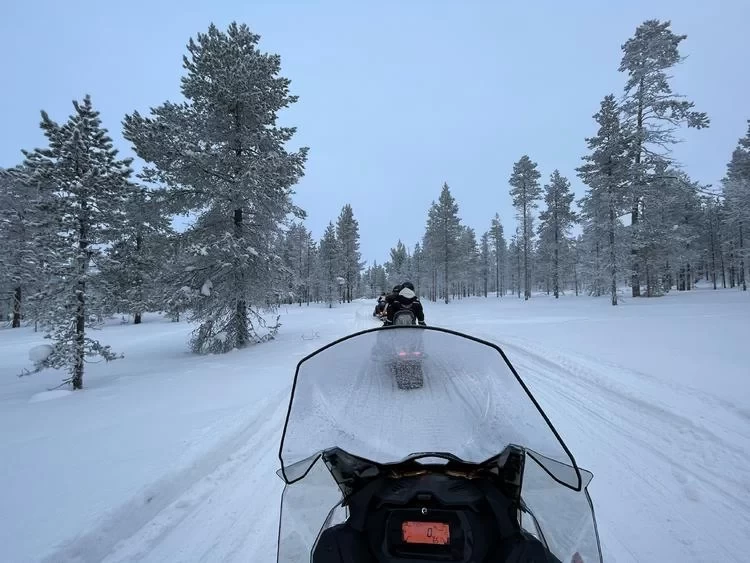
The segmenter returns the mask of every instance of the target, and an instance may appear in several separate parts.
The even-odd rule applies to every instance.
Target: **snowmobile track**
[[[743,538],[750,537],[750,497],[737,492],[750,490],[750,451],[742,446],[748,443],[743,413],[735,409],[727,411],[737,416],[736,424],[727,425],[725,421],[695,420],[686,409],[690,402],[718,400],[693,390],[671,385],[668,393],[648,393],[649,389],[666,384],[638,372],[589,358],[544,350],[533,344],[503,340],[500,344],[577,457],[577,462],[595,473],[591,487],[606,559],[609,544],[627,545],[635,534],[664,546],[655,560],[697,560],[696,544],[710,542],[718,560],[740,561],[735,554],[743,552]],[[624,511],[628,503],[633,511],[631,518],[639,532],[610,528],[608,523],[622,520],[616,513]],[[597,480],[620,483],[618,498],[606,501],[597,496]],[[676,496],[691,500],[690,515],[672,510]],[[650,400],[650,396],[672,396],[669,404]],[[690,542],[680,541],[686,537],[696,538]],[[678,410],[671,405],[683,405]]]
[[[210,503],[212,494],[231,474],[244,468],[268,465],[264,458],[276,453],[278,440],[274,438],[280,427],[279,422],[287,406],[287,388],[262,401],[263,406],[246,420],[240,428],[182,470],[166,475],[143,490],[129,501],[109,514],[98,527],[83,535],[72,538],[44,559],[45,563],[104,561],[111,563],[118,561],[150,561],[150,554],[166,536],[204,503]],[[256,478],[260,489],[269,476],[264,475],[262,481],[250,472],[247,479]],[[178,561],[176,552],[168,558],[173,561]],[[195,560],[192,553],[185,560]]]

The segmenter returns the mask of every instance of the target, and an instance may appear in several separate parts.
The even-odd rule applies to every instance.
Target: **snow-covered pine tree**
[[[419,242],[416,242],[412,256],[412,282],[415,286],[416,294],[420,295],[422,283],[426,275],[426,268],[424,252]]]
[[[135,324],[140,324],[143,312],[156,310],[159,305],[160,288],[158,283],[160,271],[169,253],[168,238],[172,233],[170,217],[165,213],[165,193],[161,190],[147,190],[144,186],[133,185],[129,191],[127,200],[124,206],[124,219],[121,232],[115,235],[115,242],[108,250],[101,266],[102,273],[109,287],[107,292],[115,299],[117,311],[131,313]]]
[[[510,194],[513,199],[513,205],[516,207],[521,225],[521,238],[519,243],[522,248],[523,260],[523,271],[524,299],[528,300],[531,296],[531,266],[530,261],[533,242],[533,219],[532,212],[538,205],[537,201],[541,196],[541,188],[539,184],[540,173],[537,169],[537,165],[525,154],[514,166],[509,182],[512,187]]]
[[[22,182],[26,172],[21,165],[10,170],[0,169],[0,255],[0,290],[3,300],[8,297],[10,304],[11,327],[20,328],[23,318],[27,318],[30,311],[25,302],[29,296],[39,289],[42,276],[42,268],[35,239],[38,230],[37,225],[41,218],[40,209],[42,191],[38,187]]]
[[[159,306],[156,310],[163,311],[174,322],[180,322],[182,313],[189,310],[192,303],[198,292],[187,285],[180,285],[184,277],[186,269],[190,267],[188,263],[190,258],[185,251],[188,241],[184,234],[170,233],[163,242],[164,253],[162,262],[155,274],[156,298]]]
[[[286,304],[291,304],[300,297],[297,293],[299,264],[302,258],[303,252],[299,243],[299,235],[298,234],[301,223],[294,223],[290,225],[286,233],[278,239],[279,248],[277,252],[281,257],[283,265],[281,275],[284,281],[281,296],[281,301]]]
[[[508,252],[507,245],[505,240],[503,227],[498,213],[496,213],[492,220],[489,233],[491,238],[494,257],[495,271],[495,289],[498,297],[505,294],[505,277],[508,270]]]
[[[692,180],[683,172],[674,169],[664,180],[668,186],[660,191],[662,204],[666,204],[664,221],[670,229],[662,241],[664,255],[664,271],[662,277],[662,286],[667,292],[672,286],[676,286],[678,291],[693,289],[693,278],[701,256],[701,205],[699,193],[704,189]]]
[[[391,287],[402,283],[410,277],[409,265],[410,267],[410,257],[407,249],[403,242],[399,239],[395,247],[390,249],[390,260],[384,265],[387,273],[387,278],[388,282]]]
[[[694,103],[672,92],[667,71],[683,60],[679,53],[679,44],[688,36],[673,34],[670,21],[646,20],[636,30],[635,35],[622,46],[623,55],[619,70],[628,74],[624,100],[621,107],[628,125],[634,132],[630,148],[633,162],[629,172],[632,241],[631,254],[631,284],[633,297],[640,296],[641,279],[640,274],[641,264],[640,249],[652,241],[644,240],[639,221],[644,212],[643,194],[658,163],[669,158],[669,147],[676,142],[674,132],[681,124],[700,129],[710,125],[706,113],[694,111]]]
[[[708,278],[711,282],[715,291],[718,287],[718,282],[719,272],[724,279],[724,255],[722,250],[724,243],[722,235],[724,231],[723,226],[723,205],[719,197],[702,197],[703,221],[703,233],[704,261],[706,264],[706,272]],[[725,278],[722,286],[726,287]]]
[[[731,159],[727,166],[727,171],[722,183],[727,212],[726,214],[729,227],[729,236],[735,243],[738,255],[738,284],[743,291],[747,291],[747,269],[750,262],[750,244],[747,239],[750,223],[750,120],[748,120],[748,133],[739,140],[737,148],[733,152]]]
[[[312,239],[312,233],[307,249],[305,267],[306,273],[305,282],[307,286],[307,297],[306,302],[308,306],[312,302],[318,303],[322,301],[322,287],[319,274],[320,252],[318,242]]]
[[[336,226],[337,234],[337,238],[339,242],[341,254],[340,258],[341,262],[341,272],[345,282],[345,301],[350,303],[363,266],[361,259],[358,224],[358,221],[354,218],[353,210],[350,204],[346,204],[343,208],[338,218]]]
[[[436,297],[441,293],[446,304],[450,302],[450,293],[451,285],[455,277],[460,257],[458,253],[458,245],[461,234],[461,224],[458,215],[458,205],[451,194],[448,184],[444,183],[438,202],[433,202],[428,214],[428,218],[424,241],[424,248],[433,262],[435,274],[434,289]],[[438,271],[442,274],[443,285],[439,294],[438,292]]]
[[[618,218],[626,211],[628,183],[631,178],[630,172],[631,162],[629,151],[631,144],[631,135],[628,129],[621,124],[619,116],[620,111],[613,95],[608,95],[603,100],[594,118],[599,126],[596,136],[587,139],[587,146],[591,152],[582,158],[585,163],[577,169],[578,175],[588,187],[586,194],[581,202],[586,244],[598,250],[606,247],[606,260],[596,260],[594,268],[594,278],[598,280],[602,276],[601,267],[606,268],[612,305],[617,305],[617,285],[622,269],[619,258],[620,254],[622,225]]]
[[[37,371],[47,367],[68,369],[70,376],[64,383],[72,383],[74,390],[83,388],[84,366],[87,357],[99,356],[108,361],[118,357],[110,348],[89,337],[86,330],[106,311],[106,303],[92,296],[97,295],[95,284],[102,279],[96,272],[97,260],[101,255],[103,245],[110,243],[122,227],[124,216],[123,210],[130,184],[130,159],[119,160],[106,130],[102,127],[98,112],[94,110],[90,97],[86,96],[82,102],[74,101],[74,112],[63,125],[59,125],[42,112],[41,127],[49,142],[48,147],[25,152],[26,183],[50,191],[42,204],[45,225],[35,235],[38,255],[50,271],[43,288],[35,297],[40,303],[40,323],[53,343],[50,354],[37,366]]]
[[[379,295],[380,293],[387,292],[390,288],[388,287],[386,270],[383,265],[379,265],[376,260],[371,268],[370,277],[370,283],[372,288],[373,296]]]
[[[560,257],[567,244],[568,231],[577,220],[577,215],[571,208],[574,196],[570,189],[570,181],[560,174],[559,170],[555,170],[551,175],[549,184],[545,185],[544,198],[547,208],[540,213],[540,233],[551,259],[551,281],[554,297],[558,299],[561,288],[561,266]]]
[[[572,267],[573,279],[576,297],[579,295],[581,278],[579,272],[581,265],[580,250],[582,242],[582,236],[580,235],[572,240],[571,241],[569,259]]]
[[[341,271],[340,254],[340,244],[337,238],[334,224],[330,222],[324,233],[319,245],[319,258],[318,262],[319,274],[319,278],[324,298],[329,307],[333,307],[333,304],[337,297],[339,289],[338,279]]]
[[[150,118],[135,112],[124,119],[124,136],[133,143],[136,153],[152,166],[144,170],[144,177],[165,183],[179,211],[198,213],[197,221],[184,235],[191,243],[184,245],[189,258],[182,280],[175,287],[187,286],[199,294],[192,309],[192,319],[200,322],[190,345],[195,352],[224,352],[273,337],[280,326],[275,324],[262,336],[255,326],[265,326],[262,308],[273,309],[281,292],[281,260],[274,249],[289,215],[304,216],[291,202],[292,189],[302,175],[308,149],[288,152],[285,147],[296,129],[276,125],[277,113],[298,100],[289,93],[290,80],[280,76],[280,56],[258,51],[259,36],[243,24],[231,23],[225,33],[213,25],[188,43],[181,89],[186,101],[182,103],[167,102],[153,110]]]
[[[462,226],[461,233],[458,244],[459,246],[459,265],[456,286],[453,293],[461,298],[477,294],[478,280],[480,276],[479,271],[479,252],[475,232],[473,228],[466,226]]]
[[[521,228],[517,225],[514,235],[511,238],[511,242],[508,246],[509,266],[511,289],[517,292],[518,299],[521,297],[522,282],[522,269],[523,255],[522,244],[520,243],[521,233]]]
[[[492,267],[492,249],[490,241],[490,233],[487,231],[482,234],[480,241],[479,255],[480,267],[480,276],[482,293],[485,298],[488,296],[489,280]]]
[[[537,227],[537,236],[533,252],[532,265],[533,263],[533,276],[532,274],[533,285],[544,291],[549,295],[552,291],[552,287],[554,247],[554,234],[549,225],[540,223]]]
[[[314,297],[315,292],[318,285],[317,278],[317,274],[319,255],[319,248],[310,231],[306,229],[305,239],[303,265],[301,275],[301,279],[304,286],[304,301],[309,306]]]
[[[294,299],[301,306],[304,301],[309,304],[310,296],[310,281],[312,266],[311,261],[314,243],[311,232],[300,222],[291,225],[283,238],[281,252],[286,274],[285,288],[290,302]]]

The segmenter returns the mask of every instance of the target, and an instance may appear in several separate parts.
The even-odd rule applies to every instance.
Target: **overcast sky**
[[[0,10],[0,166],[13,166],[21,160],[20,149],[42,145],[43,138],[38,127],[40,108],[61,122],[72,112],[71,101],[89,93],[122,153],[133,155],[120,133],[122,116],[136,109],[143,112],[168,100],[178,100],[182,58],[187,40],[213,22],[223,29],[232,20],[246,23],[261,36],[260,49],[281,54],[283,74],[292,80],[292,92],[300,96],[299,102],[283,114],[282,123],[299,127],[294,144],[311,147],[305,178],[298,185],[295,201],[308,211],[307,224],[317,238],[345,203],[351,203],[360,224],[363,258],[383,262],[399,237],[411,247],[422,235],[428,207],[447,181],[459,203],[461,218],[481,234],[498,211],[509,233],[515,223],[507,185],[513,162],[526,153],[538,163],[544,181],[556,167],[571,179],[578,197],[585,192],[574,171],[585,151],[585,138],[596,132],[592,118],[604,94],[621,94],[625,78],[618,70],[622,45],[644,19],[670,19],[674,33],[688,34],[680,49],[689,58],[675,71],[673,86],[711,116],[711,128],[703,131],[686,131],[675,153],[693,179],[716,185],[750,115],[750,75],[748,71],[750,6],[749,0],[631,0],[627,2],[583,1],[390,1],[365,2],[176,0],[80,1],[38,0],[34,2],[5,2]]]

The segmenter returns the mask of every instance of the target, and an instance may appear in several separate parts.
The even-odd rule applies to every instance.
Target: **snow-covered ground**
[[[327,309],[320,307],[282,309],[284,326],[277,341],[223,356],[195,357],[186,351],[189,326],[150,316],[139,326],[111,323],[99,335],[126,359],[88,366],[85,392],[47,391],[60,381],[60,374],[44,373],[20,379],[15,375],[30,366],[28,351],[45,340],[28,329],[0,330],[0,561],[274,561],[282,482],[275,476],[279,438],[295,364],[300,358],[337,337],[372,326],[370,301]],[[750,296],[738,292],[701,290],[654,299],[626,299],[615,309],[603,299],[537,296],[527,303],[511,297],[463,300],[449,305],[426,303],[427,323],[454,328],[501,344],[583,466],[595,472],[591,490],[606,561],[748,561],[750,538]]]

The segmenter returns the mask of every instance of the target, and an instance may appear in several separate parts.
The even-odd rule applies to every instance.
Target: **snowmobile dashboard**
[[[522,530],[519,523],[522,506],[520,495],[525,451],[510,445],[503,453],[481,464],[465,463],[451,454],[437,453],[416,454],[396,464],[377,464],[335,448],[324,452],[321,456],[345,497],[342,503],[349,511],[345,522],[324,530],[319,537],[313,553],[313,563],[366,563],[457,562],[466,563],[559,562],[542,543]]]

